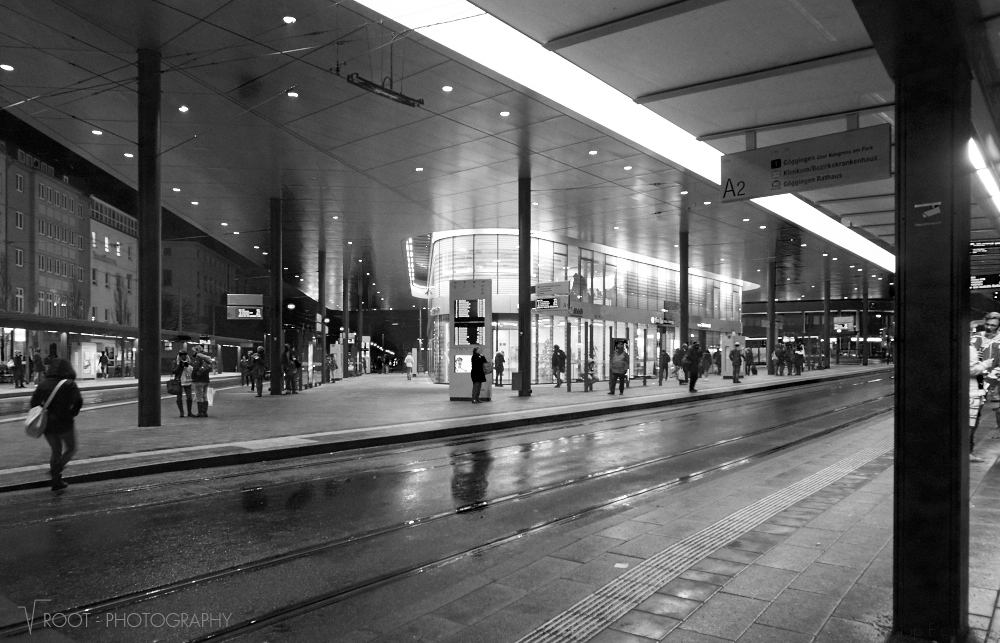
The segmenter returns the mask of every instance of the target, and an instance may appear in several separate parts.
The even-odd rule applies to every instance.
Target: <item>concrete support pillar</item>
[[[691,344],[690,329],[690,318],[689,255],[689,213],[685,207],[681,212],[679,239],[679,293],[680,313],[679,344]]]
[[[283,373],[281,365],[281,358],[284,346],[283,321],[283,288],[282,225],[282,198],[271,198],[269,224],[270,228],[269,253],[269,319],[268,323],[269,343],[267,350],[270,370],[269,395],[281,395],[283,387]]]
[[[138,427],[153,427],[161,425],[161,289],[161,223],[160,130],[161,86],[161,55],[158,50],[140,49],[138,53],[138,120],[137,124],[138,146],[138,281],[139,285],[138,302],[138,358],[136,368],[138,376]]]
[[[321,317],[320,345],[321,383],[327,383],[331,380],[326,357],[327,351],[327,324],[325,320],[327,317],[327,283],[326,264],[327,254],[324,246],[320,248],[318,255],[319,287],[319,313]],[[321,244],[325,244],[325,234],[320,241]]]
[[[353,257],[352,246],[345,242],[343,249],[343,312],[342,316],[343,324],[343,330],[341,334],[341,344],[343,349],[342,360],[342,369],[343,377],[347,378],[349,360],[351,348],[348,340],[350,332],[350,296],[351,274]],[[360,369],[360,360],[356,367]]]
[[[859,348],[862,365],[868,365],[869,350],[868,339],[869,330],[868,326],[869,316],[868,311],[869,305],[867,264],[862,263],[862,300],[860,316],[860,324],[861,340]]]
[[[821,355],[825,367],[830,367],[829,356],[830,352],[831,326],[831,303],[830,280],[830,258],[824,256],[824,298],[822,338]]]
[[[776,344],[776,261],[775,257],[769,257],[767,264],[766,272],[767,314],[767,330],[766,355],[767,373],[773,376],[776,372],[776,365],[772,357]]]
[[[968,627],[969,515],[969,438],[968,419],[970,182],[967,149],[970,136],[970,73],[964,64],[956,63],[900,75],[896,80],[897,128],[896,163],[897,297],[896,301],[898,342],[895,387],[895,410],[894,631],[899,633],[937,641],[963,640]],[[934,337],[937,360],[926,359],[926,338]]]
[[[530,298],[531,274],[531,177],[523,177],[518,179],[518,212],[519,234],[518,261],[518,314],[519,330],[518,371],[520,375],[520,388],[518,392],[519,397],[531,396],[531,346],[532,342],[531,327],[531,302]]]

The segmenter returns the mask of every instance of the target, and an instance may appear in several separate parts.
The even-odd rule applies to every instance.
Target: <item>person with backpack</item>
[[[679,385],[686,383],[686,375],[683,364],[686,353],[688,348],[686,344],[683,344],[675,350],[672,358],[672,362],[674,369],[674,374],[676,375]]]
[[[51,449],[50,463],[51,489],[55,492],[65,489],[68,485],[62,479],[62,472],[77,450],[74,419],[82,407],[83,400],[75,381],[76,373],[68,361],[57,358],[53,358],[45,377],[34,391],[30,401],[30,407],[47,405],[47,419],[44,436]]]
[[[210,382],[210,376],[215,360],[209,356],[204,351],[204,347],[199,344],[193,345],[194,355],[192,359],[192,385],[194,389],[198,410],[198,414],[194,417],[207,417],[208,405],[207,392]]]
[[[615,348],[610,361],[610,372],[611,374],[609,395],[614,395],[615,383],[618,382],[619,388],[619,395],[623,395],[630,363],[628,354],[625,349],[625,339],[615,339]]]
[[[699,377],[699,366],[702,354],[699,342],[695,341],[691,345],[686,354],[683,364],[688,377],[689,387],[689,392],[697,392],[695,388],[696,383]]]
[[[565,369],[566,361],[566,357],[565,352],[561,350],[559,346],[555,344],[551,361],[553,373],[556,380],[555,388],[561,387],[562,381],[562,374]]]

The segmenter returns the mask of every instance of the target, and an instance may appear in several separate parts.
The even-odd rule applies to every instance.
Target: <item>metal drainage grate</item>
[[[791,506],[893,449],[893,438],[888,438],[758,501],[683,539],[634,567],[567,610],[520,639],[517,643],[584,643],[640,604],[671,580],[704,557]]]

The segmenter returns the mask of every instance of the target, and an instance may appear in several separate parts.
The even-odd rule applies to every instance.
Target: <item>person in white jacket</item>
[[[983,458],[976,455],[974,451],[974,439],[979,420],[980,412],[985,400],[986,390],[980,387],[977,376],[984,375],[993,368],[994,359],[990,357],[981,361],[979,357],[980,352],[975,345],[970,345],[970,355],[969,360],[970,364],[969,415],[970,437],[970,462],[977,463],[986,462]]]

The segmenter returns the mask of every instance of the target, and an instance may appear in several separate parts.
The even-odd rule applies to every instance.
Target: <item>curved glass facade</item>
[[[543,233],[533,233],[531,253],[531,285],[555,281],[569,281],[572,300],[588,305],[583,319],[540,313],[533,317],[532,379],[534,383],[553,382],[549,357],[555,344],[566,350],[573,367],[570,375],[575,379],[584,369],[584,346],[588,347],[599,378],[606,379],[611,338],[628,338],[633,377],[652,376],[660,346],[671,352],[679,344],[674,329],[679,322],[679,266],[604,246]],[[430,322],[431,373],[435,382],[447,382],[448,328],[448,288],[450,279],[493,279],[494,340],[491,355],[503,349],[509,371],[517,369],[517,319],[518,235],[516,230],[494,229],[436,233],[433,237],[428,278]],[[743,281],[693,270],[689,279],[689,303],[690,325],[697,339],[699,329],[706,346],[717,345],[720,332],[740,332]]]

